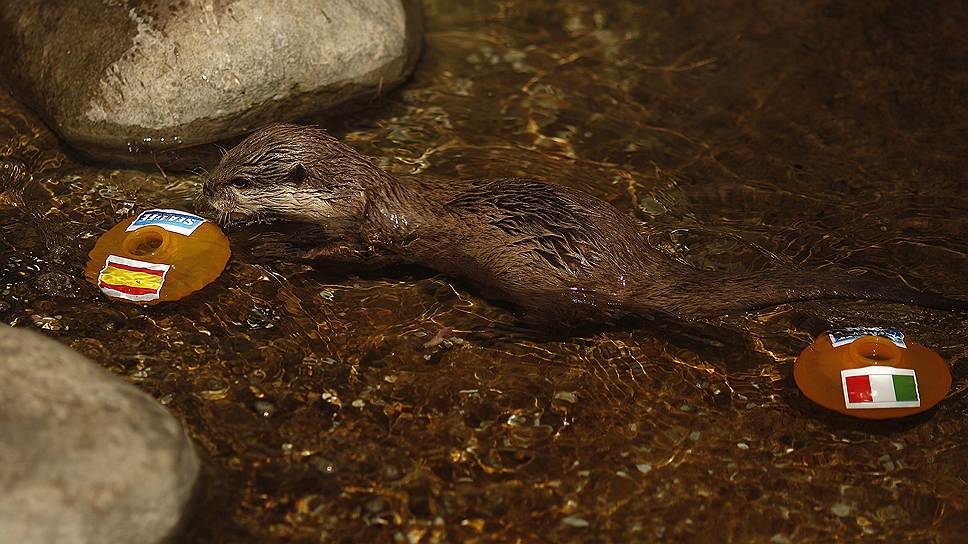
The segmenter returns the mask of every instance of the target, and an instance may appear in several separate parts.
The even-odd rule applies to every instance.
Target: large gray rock
[[[35,332],[0,325],[0,543],[116,544],[164,542],[177,527],[190,499],[199,471],[199,462],[191,443],[178,423],[158,402],[80,355]]]
[[[415,64],[422,45],[422,20],[419,0],[75,0],[60,2],[45,0],[0,0],[0,71],[15,93],[27,102],[69,143],[92,157],[117,160],[148,160],[157,152],[230,138],[271,122],[284,121],[335,109],[349,100],[385,91],[404,80]]]

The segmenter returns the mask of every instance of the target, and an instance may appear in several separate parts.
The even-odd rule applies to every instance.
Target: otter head
[[[366,182],[378,179],[382,172],[358,153],[317,127],[286,124],[277,124],[256,131],[224,155],[220,163],[211,173],[203,188],[203,196],[223,217],[263,215],[323,223],[330,221],[351,220],[364,212]]]

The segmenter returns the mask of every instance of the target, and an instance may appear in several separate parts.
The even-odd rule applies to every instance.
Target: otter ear
[[[308,174],[305,168],[302,164],[296,164],[289,174],[289,179],[294,183],[299,183],[303,182],[306,178]]]

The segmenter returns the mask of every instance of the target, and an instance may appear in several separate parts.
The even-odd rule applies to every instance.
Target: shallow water
[[[292,263],[265,263],[239,251],[220,280],[181,303],[148,308],[112,303],[81,279],[85,258],[97,235],[144,207],[191,207],[203,177],[152,170],[123,170],[80,162],[25,108],[0,91],[0,319],[15,325],[42,329],[158,398],[186,425],[206,460],[205,493],[184,542],[683,541],[959,541],[968,530],[966,320],[957,314],[883,303],[809,302],[712,320],[693,331],[621,330],[560,342],[477,342],[462,333],[513,317],[461,285],[419,269],[362,275]],[[639,218],[652,244],[697,267],[740,271],[790,267],[851,271],[961,297],[968,295],[968,197],[964,172],[968,170],[968,45],[961,37],[968,20],[963,4],[941,2],[933,9],[812,2],[765,2],[754,10],[745,2],[454,2],[428,1],[426,52],[412,81],[361,113],[320,121],[391,171],[457,177],[532,176],[590,191]],[[792,380],[792,361],[814,336],[828,327],[855,324],[894,324],[953,363],[953,392],[936,410],[900,422],[859,422],[825,412],[799,394]],[[434,349],[421,347],[444,326],[458,331]]]

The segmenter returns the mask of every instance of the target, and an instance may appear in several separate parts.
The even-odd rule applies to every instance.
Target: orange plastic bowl
[[[950,389],[952,378],[948,365],[939,355],[924,346],[903,338],[899,331],[893,330],[894,339],[874,333],[869,329],[851,341],[835,346],[833,340],[844,343],[844,335],[837,336],[838,331],[830,331],[821,335],[799,355],[795,363],[794,376],[797,385],[806,396],[823,407],[851,416],[866,419],[884,419],[904,417],[928,410],[944,398]]]
[[[152,209],[121,222],[99,238],[90,254],[85,270],[85,277],[100,288],[108,297],[129,303],[150,304],[181,299],[201,289],[216,279],[224,269],[231,253],[228,239],[216,224],[199,216],[178,210]]]

